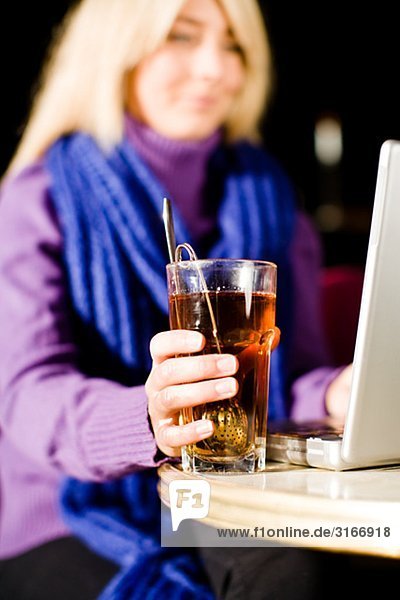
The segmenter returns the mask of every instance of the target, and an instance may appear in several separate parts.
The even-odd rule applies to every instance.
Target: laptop
[[[388,140],[383,143],[380,151],[377,180],[368,248],[353,365],[353,371],[350,398],[344,426],[328,419],[324,422],[282,423],[270,423],[267,441],[267,459],[336,470],[362,468],[400,463],[400,141]]]

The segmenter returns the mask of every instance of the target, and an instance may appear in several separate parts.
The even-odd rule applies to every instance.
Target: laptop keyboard
[[[270,434],[286,436],[295,436],[301,438],[315,437],[327,439],[332,438],[341,438],[343,435],[343,424],[328,420],[320,421],[311,421],[297,422],[289,420],[283,421],[275,421],[270,423],[268,427],[268,431]]]

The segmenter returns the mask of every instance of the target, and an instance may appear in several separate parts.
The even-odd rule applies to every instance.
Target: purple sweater
[[[85,377],[76,367],[77,350],[73,343],[66,301],[66,285],[62,264],[62,236],[49,193],[49,176],[41,163],[37,163],[3,184],[0,210],[0,558],[11,557],[50,540],[70,534],[58,514],[58,490],[61,479],[67,475],[85,480],[104,481],[143,468],[155,466],[156,445],[147,420],[147,400],[143,386],[128,388],[112,381]],[[296,312],[293,351],[293,370],[309,373],[297,380],[293,387],[292,415],[302,418],[318,417],[324,414],[324,392],[337,371],[326,366],[326,354],[320,326],[317,289],[320,263],[319,241],[306,215],[299,213],[291,251],[294,273]],[[201,202],[208,157],[220,139],[218,134],[202,142],[186,143],[167,140],[128,119],[126,135],[166,187],[196,240],[200,239],[212,229],[214,221]]]

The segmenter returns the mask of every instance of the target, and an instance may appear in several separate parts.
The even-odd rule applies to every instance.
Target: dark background
[[[277,76],[276,86],[272,104],[263,126],[265,145],[280,159],[297,187],[302,204],[314,220],[321,233],[324,247],[326,264],[364,264],[374,192],[380,144],[387,138],[400,139],[400,104],[398,30],[395,3],[383,2],[367,7],[360,2],[259,0],[265,16],[273,50]],[[36,78],[54,25],[61,19],[69,4],[67,0],[48,2],[37,1],[3,6],[0,45],[2,60],[2,124],[0,140],[0,172],[4,171],[14,149],[29,106]],[[333,114],[342,124],[343,153],[341,162],[335,167],[322,167],[316,159],[314,149],[314,130],[316,121],[323,114]],[[329,227],[319,217],[319,207],[332,202],[339,208],[341,217],[337,225]]]

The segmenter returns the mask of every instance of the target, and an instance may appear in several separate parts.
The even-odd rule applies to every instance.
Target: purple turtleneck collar
[[[150,168],[165,188],[175,208],[179,213],[195,241],[202,242],[213,230],[216,223],[216,207],[209,207],[204,196],[207,177],[207,167],[209,159],[221,141],[222,135],[221,131],[216,131],[208,138],[197,141],[182,141],[165,138],[131,116],[126,114],[125,125],[127,138],[132,144],[137,152]]]

